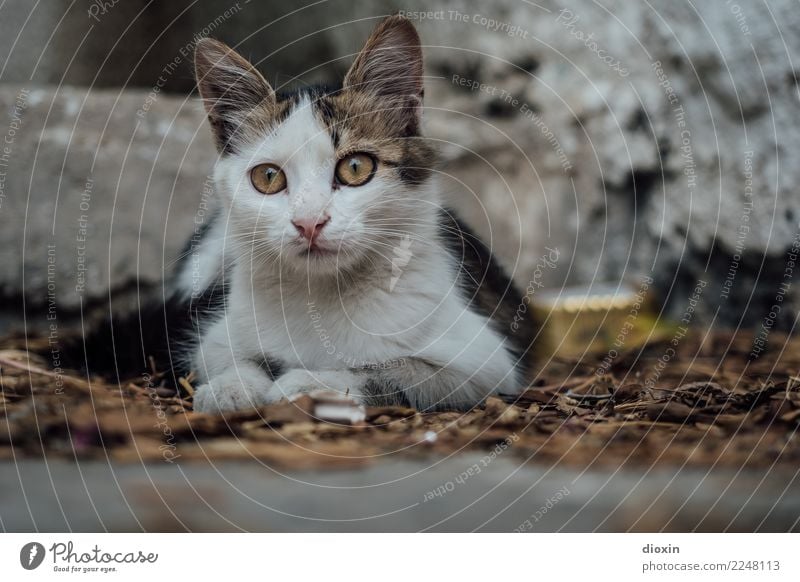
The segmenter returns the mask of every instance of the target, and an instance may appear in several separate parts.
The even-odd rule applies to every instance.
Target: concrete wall
[[[124,1],[100,3],[56,1],[36,4],[11,0],[0,9],[0,135],[13,131],[0,197],[1,291],[10,298],[25,297],[29,306],[48,305],[48,244],[59,308],[64,316],[103,301],[110,289],[125,302],[154,287],[191,231],[215,154],[198,104],[186,95],[192,84],[187,51],[195,35],[206,33],[240,46],[276,86],[342,74],[378,16],[398,10],[435,12],[418,25],[427,48],[426,119],[428,136],[440,141],[449,198],[485,237],[523,285],[527,284],[546,245],[560,250],[558,267],[546,273],[550,284],[610,281],[650,274],[672,314],[681,314],[697,281],[706,282],[699,311],[707,321],[758,326],[778,302],[774,326],[790,327],[797,313],[799,284],[786,259],[800,232],[799,94],[800,13],[791,1],[691,3],[570,0],[566,2],[481,1],[329,2],[305,9],[272,2],[159,2],[152,5]]]

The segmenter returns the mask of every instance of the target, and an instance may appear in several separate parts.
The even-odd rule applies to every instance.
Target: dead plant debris
[[[359,407],[328,395],[302,397],[257,409],[218,417],[192,412],[193,378],[183,379],[177,392],[166,385],[159,371],[120,384],[51,370],[47,338],[8,337],[0,343],[0,458],[8,460],[29,457],[89,458],[133,462],[189,462],[196,459],[251,460],[292,468],[356,466],[402,455],[447,455],[469,450],[491,450],[504,441],[503,453],[522,461],[578,467],[665,464],[676,466],[799,466],[800,454],[797,432],[800,421],[800,343],[774,332],[770,350],[756,360],[748,360],[752,336],[718,332],[704,338],[688,337],[673,352],[667,342],[657,342],[619,354],[610,362],[600,356],[550,362],[533,386],[520,395],[493,397],[473,411],[424,413],[405,407]]]

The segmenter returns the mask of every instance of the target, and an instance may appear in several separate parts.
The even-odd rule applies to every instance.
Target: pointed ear
[[[275,103],[275,93],[270,85],[251,63],[222,42],[208,38],[198,40],[195,50],[195,75],[198,86],[218,148],[222,152],[229,152],[233,150],[232,139],[252,111],[261,105],[269,107]]]
[[[408,19],[395,14],[383,20],[374,30],[348,72],[343,83],[345,89],[368,92],[377,96],[401,99],[405,101],[410,113],[419,121],[424,90],[423,85],[423,63],[420,39],[415,28]]]

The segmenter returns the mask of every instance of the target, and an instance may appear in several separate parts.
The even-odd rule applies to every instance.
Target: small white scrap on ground
[[[329,391],[319,391],[306,394],[313,400],[314,408],[312,412],[312,416],[319,421],[346,424],[356,424],[365,421],[366,417],[366,410],[364,406],[352,398],[348,396],[335,392]],[[297,395],[290,400],[294,400],[302,395]]]

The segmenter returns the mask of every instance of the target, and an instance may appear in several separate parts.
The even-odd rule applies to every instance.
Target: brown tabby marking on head
[[[410,185],[422,184],[436,162],[434,149],[420,136],[420,127],[423,90],[423,69],[421,45],[416,31],[408,19],[392,15],[377,26],[356,58],[345,78],[343,88],[335,91],[313,88],[279,97],[260,73],[249,62],[223,43],[210,39],[198,41],[195,58],[198,86],[206,108],[218,150],[224,155],[236,154],[243,145],[262,140],[292,113],[305,95],[310,98],[316,115],[328,130],[338,156],[354,151],[366,151],[374,154],[386,167],[396,169],[401,180]]]

